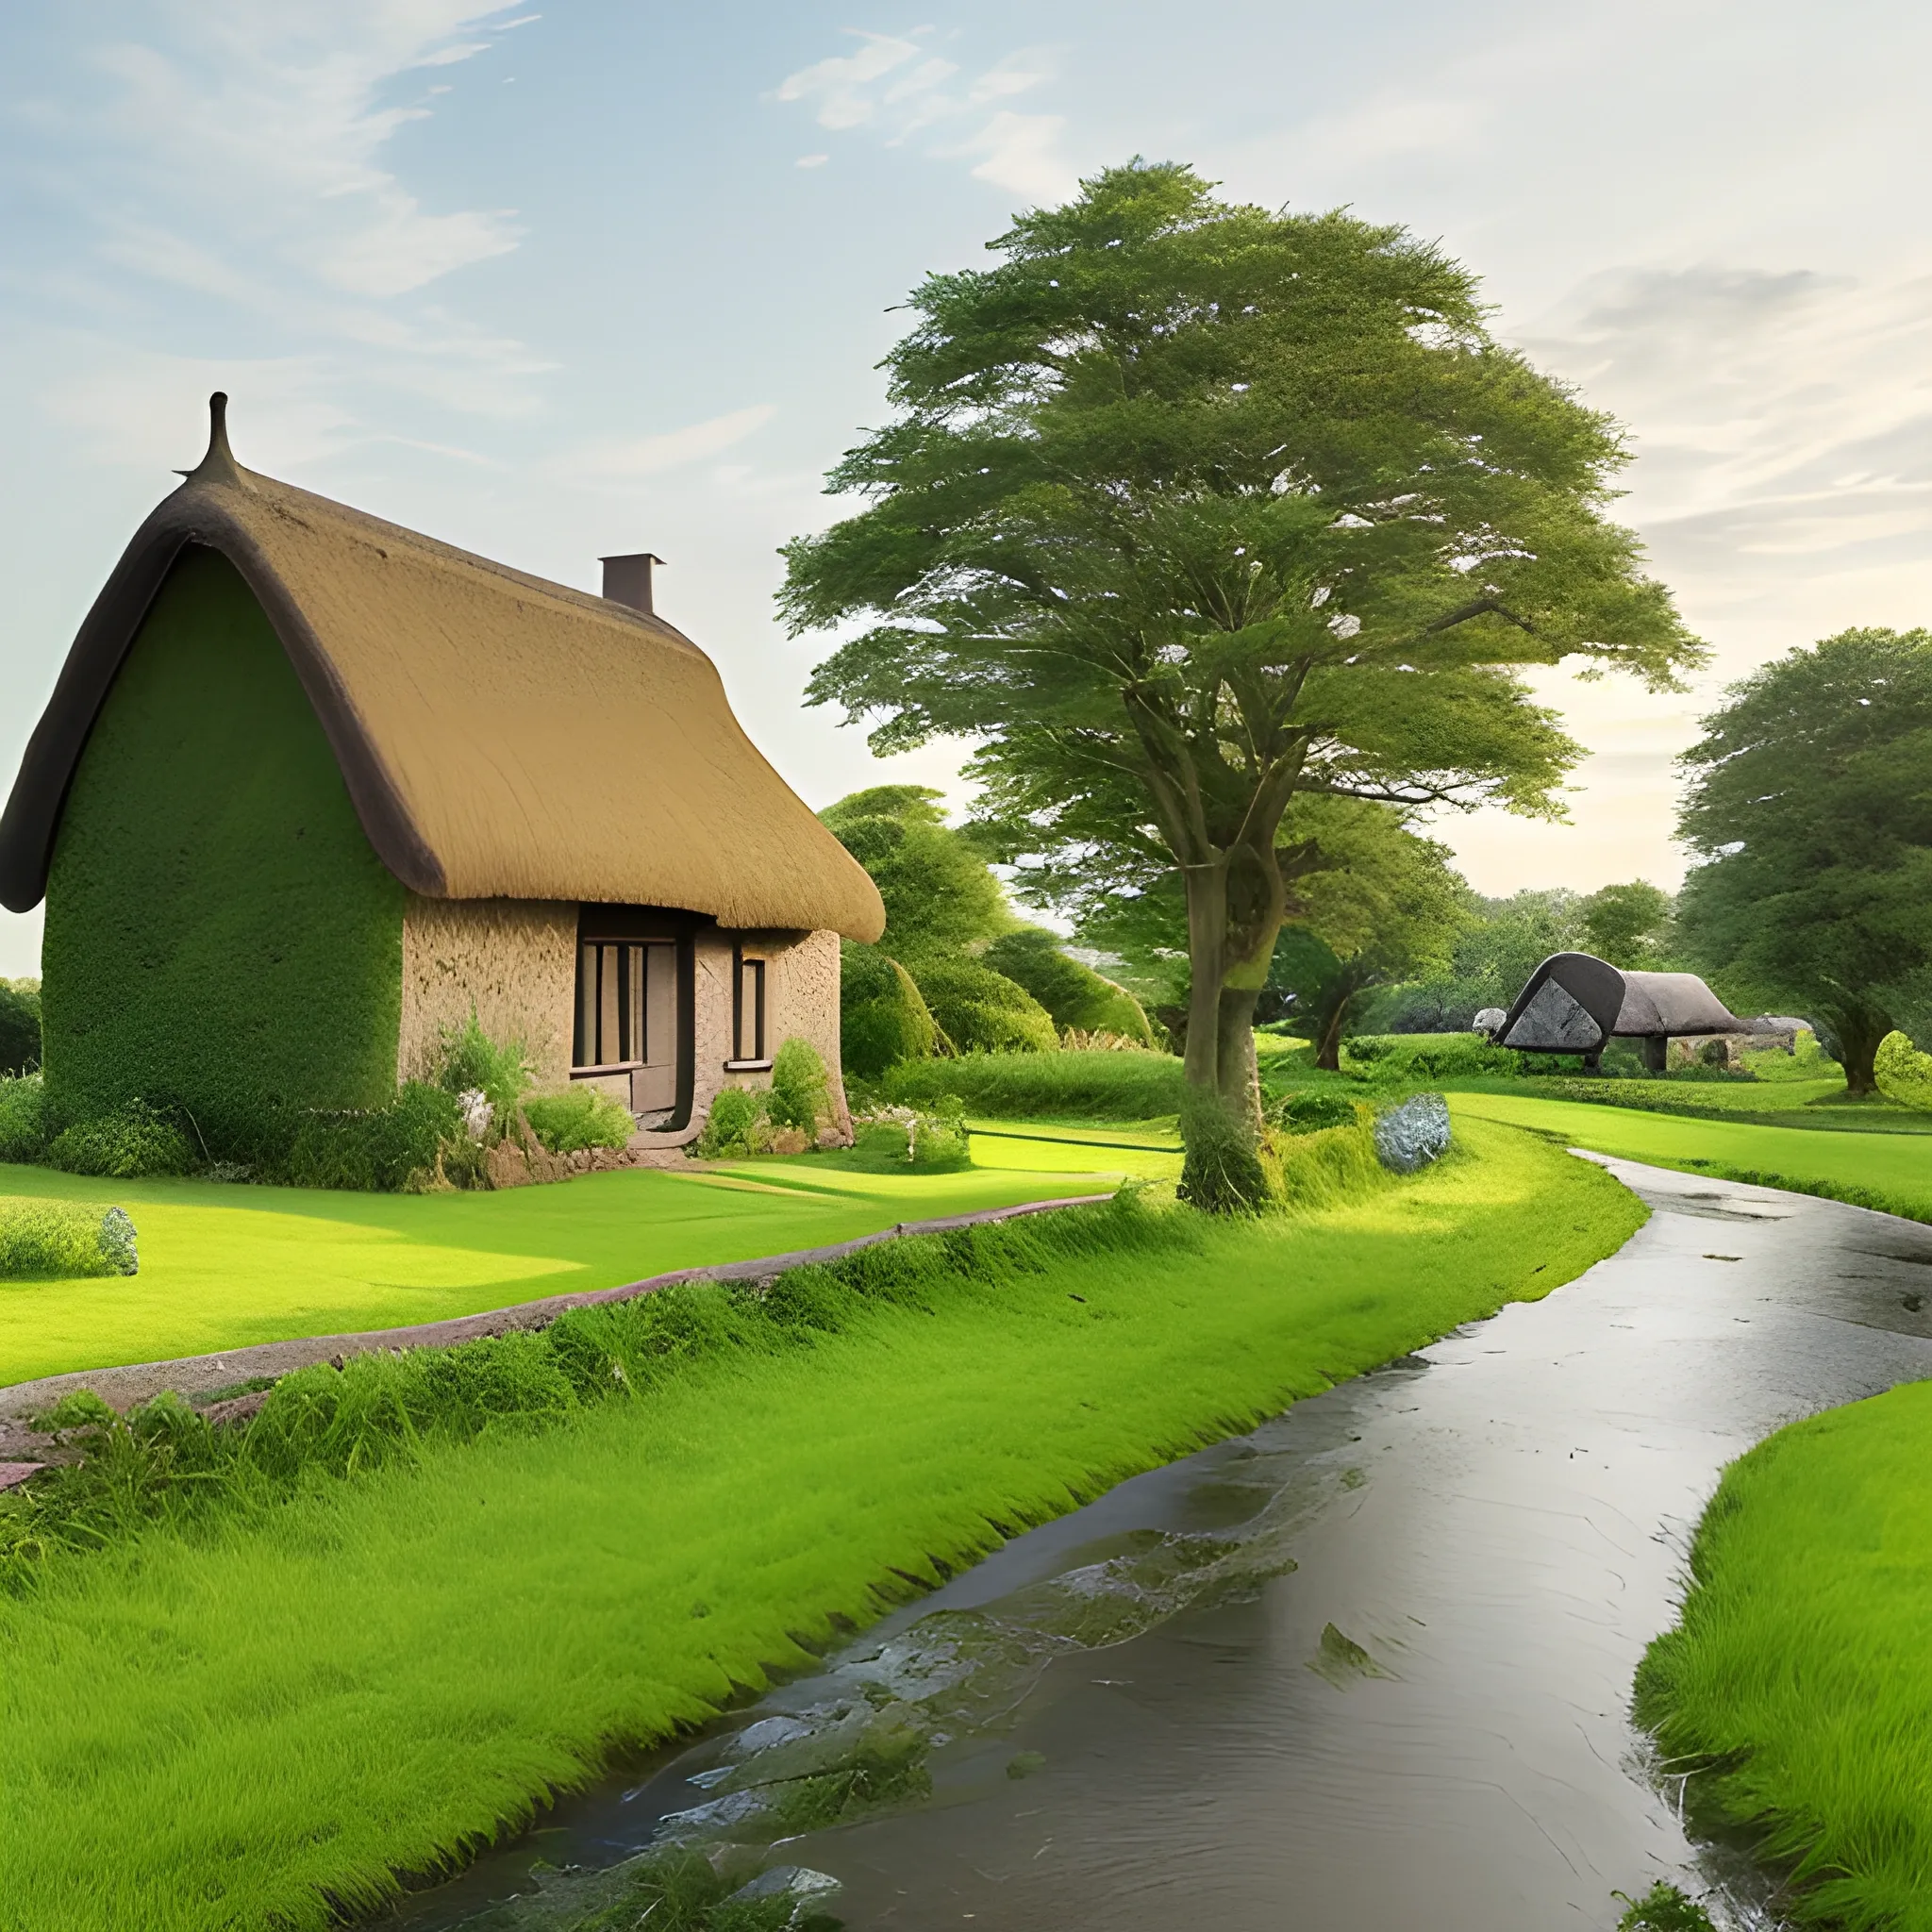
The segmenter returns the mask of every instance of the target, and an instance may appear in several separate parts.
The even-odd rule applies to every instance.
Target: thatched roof
[[[1500,1044],[1530,1051],[1595,1053],[1609,1037],[1682,1037],[1777,1030],[1774,1022],[1736,1017],[1699,976],[1689,974],[1619,970],[1594,956],[1572,952],[1550,956],[1532,973],[1507,1015],[1478,1015],[1477,1024]]]
[[[1625,971],[1624,1001],[1613,1031],[1620,1036],[1702,1036],[1753,1030],[1758,1023],[1735,1016],[1700,977],[1691,974]]]
[[[42,897],[62,802],[94,719],[151,603],[175,561],[190,544],[215,549],[236,567],[268,615],[318,714],[372,846],[405,886],[430,897],[533,899],[665,906],[711,915],[725,926],[832,930],[870,941],[883,931],[884,909],[871,879],[763,758],[734,718],[711,659],[662,620],[513,570],[239,467],[229,453],[218,397],[208,457],[142,525],[84,622],[25,757],[0,826],[0,904],[25,911]]]

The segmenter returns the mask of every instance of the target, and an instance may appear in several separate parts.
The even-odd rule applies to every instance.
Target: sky
[[[0,16],[0,778],[8,783],[80,620],[136,525],[206,444],[206,395],[223,387],[242,463],[532,572],[593,590],[601,553],[659,553],[658,608],[712,654],[750,735],[814,808],[865,784],[912,777],[964,802],[955,745],[874,761],[859,732],[800,698],[824,640],[787,638],[773,615],[783,541],[836,519],[823,473],[887,412],[877,363],[906,324],[893,308],[925,273],[974,264],[1015,210],[1065,199],[1083,175],[1133,156],[1191,162],[1234,199],[1405,224],[1480,274],[1498,333],[1627,425],[1635,455],[1619,508],[1715,658],[1686,695],[1542,673],[1538,687],[1588,749],[1560,826],[1480,811],[1435,826],[1478,891],[1679,878],[1673,760],[1725,683],[1774,654],[1850,625],[1932,623],[1932,254],[1923,209],[1932,129],[1921,100],[1932,11],[1905,4],[1481,4],[1000,0],[896,13],[790,4],[574,0],[485,11],[460,0],[71,0]],[[0,975],[36,970],[40,917],[0,914]]]

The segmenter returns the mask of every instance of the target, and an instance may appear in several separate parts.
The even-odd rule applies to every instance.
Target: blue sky
[[[771,618],[779,542],[835,515],[818,478],[883,408],[875,364],[901,323],[890,310],[924,271],[972,262],[1015,208],[1064,197],[1081,175],[1133,154],[1191,160],[1236,197],[1405,222],[1483,274],[1500,331],[1630,425],[1639,453],[1624,508],[1719,665],[1691,699],[1546,680],[1590,749],[1567,828],[1477,815],[1441,826],[1480,889],[1676,875],[1670,760],[1716,687],[1768,655],[1849,624],[1932,622],[1932,269],[1922,201],[1932,142],[1921,98],[1932,14],[1906,5],[1306,5],[989,4],[901,13],[751,4],[687,8],[587,0],[482,11],[458,0],[68,0],[0,13],[0,395],[8,456],[0,479],[0,761],[8,780],[85,608],[136,524],[204,444],[206,392],[224,386],[243,462],[527,569],[591,588],[600,552],[650,547],[667,558],[659,606],[713,654],[752,735],[814,806],[890,772],[948,785],[958,758],[942,746],[879,767],[856,733],[797,701],[819,645],[785,640]],[[39,919],[0,915],[0,974],[34,970]]]

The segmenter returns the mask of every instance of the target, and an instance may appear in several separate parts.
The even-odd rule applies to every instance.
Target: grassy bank
[[[1233,1224],[1091,1209],[1051,1269],[975,1272],[968,1260],[912,1300],[890,1298],[773,1348],[696,1355],[636,1401],[603,1402],[539,1433],[493,1429],[461,1446],[425,1441],[409,1465],[315,1482],[275,1509],[197,1537],[159,1531],[93,1556],[54,1554],[28,1593],[0,1602],[0,1922],[22,1932],[322,1925],[386,1896],[392,1870],[424,1870],[527,1815],[543,1793],[708,1713],[913,1586],[1106,1487],[1520,1297],[1541,1295],[1621,1244],[1642,1216],[1625,1191],[1538,1139],[1471,1120],[1458,1152],[1433,1171],[1319,1213]]]
[[[129,1278],[0,1281],[0,1386],[70,1370],[177,1357],[266,1341],[436,1321],[572,1291],[612,1286],[672,1270],[834,1243],[901,1222],[1108,1189],[1124,1164],[1071,1147],[1056,1167],[999,1166],[991,1148],[972,1172],[940,1175],[841,1174],[802,1158],[707,1174],[625,1170],[539,1188],[411,1196],[223,1185],[187,1180],[100,1181],[37,1167],[0,1166],[0,1194],[125,1207],[139,1228],[141,1273]]]
[[[1730,1767],[1692,1780],[1691,1798],[1703,1818],[1761,1833],[1768,1855],[1791,1861],[1803,1885],[1799,1914],[1810,1922],[1900,1932],[1932,1928],[1932,1652],[1924,1641],[1932,1595],[1932,1384],[1915,1383],[1800,1423],[1769,1439],[1728,1470],[1692,1546],[1692,1583],[1679,1628],[1657,1640],[1639,1673],[1637,1713],[1672,1758]]]
[[[1531,1127],[1574,1145],[1670,1168],[1823,1195],[1932,1223],[1932,1148],[1919,1134],[1857,1134],[1653,1113],[1504,1092],[1452,1092],[1451,1109],[1457,1120],[1481,1119]]]

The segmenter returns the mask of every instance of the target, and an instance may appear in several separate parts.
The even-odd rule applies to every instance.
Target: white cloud
[[[426,209],[383,163],[383,149],[399,128],[431,113],[424,103],[384,104],[397,78],[416,70],[445,71],[490,51],[489,14],[471,0],[280,0],[271,8],[244,0],[173,0],[161,8],[154,41],[125,41],[96,49],[95,63],[119,87],[90,130],[104,148],[132,149],[140,164],[133,193],[152,213],[179,209],[176,225],[203,236],[206,252],[226,256],[236,275],[309,278],[357,295],[390,299],[516,247],[519,230],[503,211]]]
[[[1038,201],[1059,199],[1076,185],[1077,170],[1058,152],[1066,119],[1055,114],[1021,114],[1003,105],[1052,79],[1056,68],[1046,50],[1032,47],[1008,54],[959,87],[949,86],[962,71],[957,62],[924,52],[917,39],[846,30],[859,44],[856,52],[821,60],[788,76],[774,92],[779,102],[811,104],[818,125],[840,133],[866,129],[891,146],[903,145],[928,129],[940,130],[943,138],[928,151],[938,158],[971,158],[973,176]],[[817,165],[816,157],[797,165]]]
[[[718,454],[739,443],[767,423],[776,413],[774,405],[763,404],[744,408],[675,430],[631,440],[601,442],[559,458],[547,466],[557,475],[592,482],[621,481],[666,471]]]
[[[801,169],[813,169],[826,164],[831,157],[825,153],[814,153],[799,157],[794,163],[795,167]]]
[[[1058,151],[1058,138],[1065,125],[1063,117],[1052,115],[1025,115],[1004,110],[994,115],[971,140],[944,153],[983,156],[970,171],[973,175],[1040,203],[1057,202],[1069,196],[1077,186],[1077,170]]]
[[[874,119],[879,104],[866,90],[917,57],[920,49],[914,41],[848,29],[850,36],[861,43],[852,55],[828,58],[785,77],[775,92],[781,102],[815,102],[815,119],[824,127],[842,130],[861,125]]]

